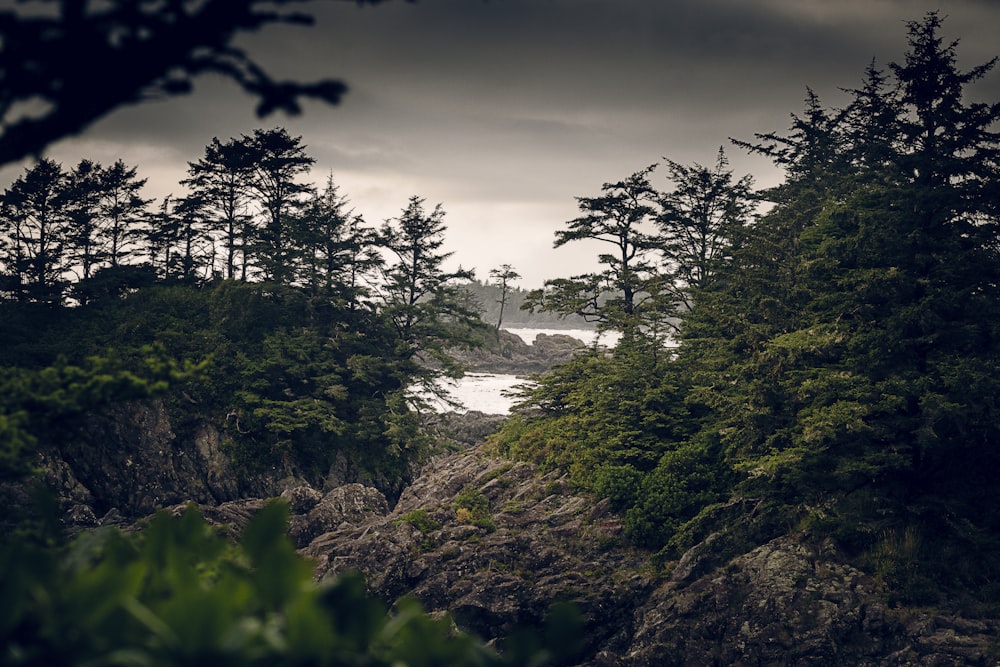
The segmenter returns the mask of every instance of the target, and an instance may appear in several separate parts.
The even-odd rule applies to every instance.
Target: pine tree
[[[196,162],[190,163],[188,170],[189,178],[182,181],[203,203],[208,222],[214,233],[220,236],[225,258],[223,276],[228,279],[239,277],[246,280],[247,254],[252,234],[251,219],[247,211],[250,199],[248,182],[251,170],[250,152],[246,142],[232,139],[223,144],[218,138],[214,138],[206,147],[204,156]]]
[[[50,303],[61,303],[64,286],[66,218],[64,211],[66,176],[60,164],[44,158],[12,184],[2,196],[2,212],[10,249],[7,265],[8,273],[13,277],[18,299]]]
[[[300,249],[294,246],[293,232],[294,220],[303,199],[312,189],[311,185],[300,182],[298,178],[308,172],[315,160],[307,155],[299,137],[291,137],[283,127],[270,130],[255,130],[253,134],[241,136],[240,143],[245,147],[250,168],[249,188],[263,215],[263,223],[257,228],[253,244],[253,262],[264,280],[290,285],[296,277],[296,267],[300,261]]]

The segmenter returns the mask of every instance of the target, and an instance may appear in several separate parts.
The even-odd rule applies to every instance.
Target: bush
[[[553,617],[546,632],[550,642],[533,632],[506,643],[502,657],[468,635],[455,631],[449,617],[431,618],[413,600],[401,600],[389,614],[385,604],[367,595],[359,575],[347,574],[331,583],[313,584],[311,565],[298,555],[284,533],[288,508],[273,502],[251,520],[237,545],[230,542],[218,530],[208,526],[194,508],[177,517],[161,511],[140,534],[126,534],[113,529],[85,533],[63,550],[24,539],[9,542],[0,551],[5,584],[0,595],[0,662],[6,665],[138,665],[163,666],[205,664],[240,666],[261,665],[471,665],[548,664],[549,659],[564,655],[561,638],[578,631],[578,619],[562,611]]]

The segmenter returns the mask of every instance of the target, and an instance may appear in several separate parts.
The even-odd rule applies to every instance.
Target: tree
[[[100,243],[99,210],[101,194],[102,166],[90,160],[82,159],[67,176],[68,180],[65,207],[67,218],[66,252],[67,260],[76,272],[79,280],[90,280],[95,269],[106,259]]]
[[[98,208],[101,218],[101,234],[104,245],[104,252],[110,267],[116,267],[127,262],[129,258],[138,252],[143,233],[143,226],[146,221],[146,208],[151,200],[142,198],[139,194],[147,180],[137,178],[137,168],[126,166],[122,160],[117,160],[112,166],[101,171],[100,178],[100,203]]]
[[[507,302],[510,290],[513,282],[521,277],[510,264],[503,264],[500,268],[490,270],[490,277],[497,281],[497,284],[500,290],[500,298],[498,299],[499,309],[499,314],[495,328],[498,333],[501,329],[503,319],[504,309]]]
[[[568,314],[575,313],[603,328],[624,331],[636,331],[645,323],[647,314],[644,310],[656,270],[651,258],[653,244],[649,231],[642,229],[654,217],[656,194],[648,178],[657,165],[652,165],[618,182],[603,184],[601,197],[577,197],[582,216],[568,222],[568,229],[556,232],[555,248],[574,241],[593,240],[612,245],[613,252],[600,254],[597,261],[606,268],[599,272],[546,281],[544,290],[533,290],[522,307]]]
[[[246,279],[247,255],[252,233],[251,217],[246,213],[250,198],[248,180],[252,169],[250,152],[245,142],[231,139],[225,143],[214,137],[210,144],[206,146],[204,156],[195,163],[189,162],[189,178],[180,182],[192,189],[192,195],[203,201],[203,207],[213,232],[220,235],[225,254],[224,278],[235,279],[239,267],[241,279]]]
[[[380,231],[379,243],[394,259],[384,268],[380,287],[384,314],[393,322],[401,348],[401,354],[410,359],[420,352],[430,354],[447,365],[450,361],[445,352],[447,346],[465,340],[462,330],[479,322],[474,311],[463,302],[453,282],[472,279],[473,273],[462,268],[447,272],[442,265],[453,255],[442,251],[446,227],[443,221],[445,212],[439,203],[430,214],[424,211],[424,199],[413,196],[399,217],[385,222]]]
[[[315,160],[307,155],[299,137],[291,137],[283,127],[270,130],[256,129],[252,135],[243,135],[240,140],[247,153],[247,164],[250,170],[249,189],[262,210],[264,221],[257,230],[254,241],[254,262],[265,280],[288,284],[294,280],[296,264],[300,261],[298,250],[293,244],[295,215],[303,197],[312,190],[312,186],[298,181],[299,177],[308,172]]]
[[[11,185],[2,198],[2,211],[9,241],[13,246],[11,255],[7,262],[9,271],[18,287],[18,298],[49,303],[60,303],[62,299],[66,220],[63,208],[66,186],[66,176],[60,164],[44,158]]]
[[[177,200],[168,195],[161,204],[160,211],[149,218],[149,228],[147,232],[147,245],[150,258],[154,265],[162,257],[159,274],[164,278],[174,278],[187,282],[196,281],[199,267],[206,269],[206,278],[211,277],[214,259],[209,249],[214,248],[210,234],[205,224],[204,203],[198,196],[194,195]]]
[[[296,226],[295,239],[303,254],[303,280],[314,292],[337,298],[354,309],[365,291],[361,282],[362,276],[371,272],[378,266],[380,259],[375,250],[376,236],[374,231],[366,226],[362,217],[351,210],[346,196],[342,194],[330,174],[322,191],[312,193]]]
[[[671,189],[660,196],[660,212],[655,220],[660,233],[656,242],[663,257],[663,287],[670,302],[668,307],[675,315],[691,311],[694,305],[690,296],[710,280],[716,264],[728,255],[734,235],[750,221],[752,179],[747,175],[735,181],[724,152],[720,147],[714,166],[708,168],[698,164],[686,166],[667,159]]]
[[[346,91],[345,83],[329,79],[308,83],[275,80],[252,56],[234,44],[239,36],[276,23],[311,24],[312,17],[302,12],[285,11],[264,0],[209,0],[202,2],[135,3],[130,0],[99,2],[60,0],[54,8],[39,12],[33,3],[19,3],[0,12],[0,54],[6,66],[0,76],[0,120],[4,121],[0,141],[0,165],[41,154],[48,144],[79,133],[107,113],[122,106],[189,92],[197,75],[210,72],[230,79],[259,101],[256,112],[262,116],[278,110],[299,114],[301,97],[316,98],[335,105]],[[381,0],[356,0],[358,4],[376,4]],[[287,0],[281,5],[309,0]]]

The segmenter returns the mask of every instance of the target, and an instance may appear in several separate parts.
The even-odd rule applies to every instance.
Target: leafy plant
[[[266,665],[497,665],[548,664],[550,658],[566,655],[567,638],[578,631],[579,619],[571,611],[556,608],[543,634],[525,632],[507,641],[502,655],[454,629],[449,617],[428,617],[414,600],[400,600],[391,613],[383,602],[366,595],[361,577],[348,573],[331,582],[313,584],[311,563],[298,556],[284,533],[288,508],[276,501],[254,516],[235,545],[190,507],[177,517],[161,511],[139,534],[125,534],[113,529],[85,533],[63,550],[22,540],[6,543],[0,551],[0,562],[8,582],[0,593],[0,638],[4,665],[102,664],[185,665],[195,664]]]
[[[478,527],[490,532],[496,530],[496,524],[490,512],[490,506],[489,499],[476,487],[468,485],[457,494],[454,500],[453,507],[455,511],[456,519],[459,523],[467,523]]]

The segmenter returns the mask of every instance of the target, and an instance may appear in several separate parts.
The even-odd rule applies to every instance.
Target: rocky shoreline
[[[495,334],[488,334],[484,345],[478,348],[458,348],[449,350],[449,354],[465,368],[473,372],[519,375],[543,374],[555,365],[568,362],[574,356],[587,347],[581,340],[565,334],[554,334],[538,333],[533,343],[526,342],[518,336],[505,330],[501,330]]]

